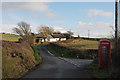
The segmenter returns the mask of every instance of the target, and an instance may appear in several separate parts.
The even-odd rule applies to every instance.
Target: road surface
[[[81,67],[81,69],[79,66],[79,68],[76,66],[68,62],[66,62],[66,61],[54,56],[50,55],[46,48],[44,46],[40,46],[39,48],[40,54],[41,57],[42,55],[43,61],[42,65],[38,68],[36,70],[32,71],[23,77],[24,78],[90,78],[89,74]]]

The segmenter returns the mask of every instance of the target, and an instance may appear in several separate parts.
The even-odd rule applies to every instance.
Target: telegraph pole
[[[90,30],[88,30],[88,39],[90,35]]]
[[[118,27],[117,29],[118,25],[118,0],[116,0],[115,5],[115,39],[117,43],[118,37],[117,35],[118,31]]]
[[[115,49],[117,50],[115,50],[117,58],[117,66],[118,64],[118,0],[116,0],[115,5]]]
[[[71,38],[71,26],[70,28],[70,40]]]

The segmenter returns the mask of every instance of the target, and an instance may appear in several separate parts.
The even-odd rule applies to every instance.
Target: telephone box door
[[[110,66],[111,64],[111,52],[110,41],[108,40],[100,40],[99,43],[99,67],[104,68],[106,68]]]

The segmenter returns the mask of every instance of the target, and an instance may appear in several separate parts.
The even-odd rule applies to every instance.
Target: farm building
[[[66,36],[62,35],[64,34],[58,33],[53,33],[53,34],[48,36],[45,40],[45,41],[49,42],[53,42],[66,40]],[[38,35],[36,35],[35,44],[39,44],[43,42],[44,42],[44,40],[42,36]]]
[[[64,34],[56,33],[52,33],[54,34],[50,36],[52,36],[52,38],[50,38],[50,42],[59,41],[61,41],[66,40],[66,36],[62,35]]]

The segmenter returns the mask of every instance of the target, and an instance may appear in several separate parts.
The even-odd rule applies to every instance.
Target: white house
[[[49,39],[48,40],[49,42],[53,42],[66,40],[66,38],[63,34],[57,33],[53,33]]]
[[[51,42],[61,41],[66,40],[66,36],[62,35],[64,34],[58,33],[52,33],[54,34],[50,35],[49,36],[46,40],[46,41]],[[44,39],[39,35],[37,35],[36,38],[35,42],[37,43],[44,42]]]

